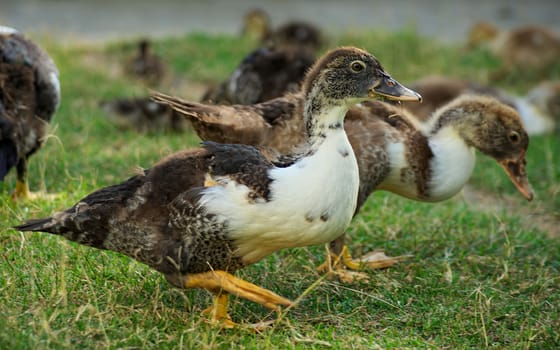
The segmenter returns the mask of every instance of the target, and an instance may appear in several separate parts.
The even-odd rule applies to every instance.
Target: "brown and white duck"
[[[53,61],[45,51],[36,44],[15,29],[0,26],[0,181],[4,180],[11,168],[16,167],[17,175],[16,188],[12,196],[15,199],[25,199],[34,197],[38,194],[29,192],[27,174],[29,157],[41,148],[46,138],[48,130],[48,125],[58,107],[60,99],[60,87],[58,77],[58,71]]]
[[[264,47],[255,50],[246,56],[230,76],[218,86],[209,89],[202,98],[203,102],[219,104],[253,104],[281,96],[288,92],[298,92],[302,81],[306,73],[316,60],[315,55],[307,50],[293,47],[271,48]]]
[[[503,168],[519,191],[527,200],[531,200],[533,195],[525,170],[525,154],[528,144],[528,138],[518,114],[515,110],[493,98],[481,96],[466,96],[455,100],[442,107],[424,122],[419,121],[402,108],[378,101],[362,103],[350,109],[346,117],[344,126],[357,159],[360,171],[360,184],[356,214],[373,190],[385,190],[418,201],[435,202],[447,199],[459,192],[471,176],[475,159],[475,149],[495,159]],[[301,95],[289,95],[281,98],[250,106],[214,106],[197,104],[169,98],[164,101],[193,121],[193,126],[202,139],[253,144],[270,148],[283,153],[302,140],[301,101]],[[342,255],[343,263],[354,270],[362,261],[352,261],[340,237],[331,243],[331,253],[337,256]],[[371,264],[363,262],[370,267],[387,266],[384,262],[375,261]]]
[[[99,103],[100,108],[104,111],[111,121],[115,123],[118,127],[126,130],[131,129],[143,133],[174,132],[180,132],[184,129],[186,122],[185,118],[176,112],[170,107],[154,102],[151,97],[138,97],[134,98],[119,98],[111,100],[104,100]]]
[[[481,21],[474,24],[469,31],[467,46],[471,48],[479,46],[485,47],[501,60],[503,64],[503,72],[507,72],[516,68],[525,70],[530,69],[539,71],[545,69],[553,63],[560,61],[560,34],[547,27],[536,25],[531,25],[515,28],[511,30],[502,30],[488,21]]]
[[[325,243],[337,237],[349,223],[355,210],[359,184],[358,166],[342,124],[347,111],[353,104],[382,95],[398,99],[417,98],[415,93],[403,87],[387,75],[376,58],[367,52],[353,48],[340,48],[328,52],[311,69],[302,87],[306,141],[297,154],[292,154],[290,161],[276,164],[268,160],[253,146],[204,142],[203,148],[189,150],[170,155],[151,168],[119,184],[101,189],[85,197],[71,208],[45,219],[31,220],[15,228],[20,230],[50,232],[82,244],[125,254],[161,272],[174,285],[183,288],[203,288],[217,294],[211,317],[227,326],[234,325],[227,314],[228,292],[273,309],[294,303],[269,291],[235,277],[231,273],[280,249]]]
[[[290,21],[273,30],[270,17],[263,9],[256,8],[249,11],[245,14],[243,21],[242,35],[256,39],[264,46],[278,48],[287,46],[292,47],[305,48],[312,52],[317,51],[324,43],[324,36],[318,27],[308,22],[300,21]]]
[[[129,76],[144,82],[147,86],[157,86],[163,81],[167,70],[166,66],[161,57],[152,51],[152,45],[150,40],[144,38],[139,41],[137,46],[139,51],[132,57],[123,62],[123,71]]]
[[[410,84],[411,88],[421,94],[423,98],[423,104],[404,102],[403,106],[417,118],[423,120],[428,119],[436,109],[463,94],[478,94],[489,95],[514,108],[518,111],[526,131],[530,135],[544,134],[553,132],[560,123],[560,81],[549,81],[540,83],[523,96],[517,96],[506,92],[500,89],[465,80],[442,76],[429,76]]]

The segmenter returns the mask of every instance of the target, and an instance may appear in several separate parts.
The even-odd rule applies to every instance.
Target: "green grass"
[[[29,218],[42,217],[69,206],[95,189],[126,179],[138,166],[147,167],[173,151],[199,144],[194,134],[139,135],[133,132],[122,132],[105,119],[96,102],[103,98],[144,94],[145,90],[109,69],[133,49],[133,42],[114,43],[105,47],[63,46],[49,40],[44,42],[61,70],[63,101],[52,127],[53,135],[30,163],[30,184],[33,191],[42,188],[63,194],[56,200],[14,204],[8,199],[15,182],[15,171],[0,188],[1,254],[0,263],[0,348],[13,349],[48,348],[201,348],[278,349],[369,348],[466,348],[551,349],[560,347],[560,251],[558,238],[528,226],[524,211],[506,209],[488,214],[471,208],[460,198],[437,204],[417,203],[383,193],[374,193],[349,229],[349,246],[355,255],[382,248],[390,255],[412,254],[412,258],[387,270],[368,272],[370,281],[350,284],[323,279],[314,269],[324,259],[324,246],[281,251],[239,272],[239,276],[294,300],[302,296],[300,305],[284,314],[281,322],[259,334],[245,330],[221,330],[207,324],[201,312],[212,299],[202,290],[179,290],[170,286],[161,275],[124,256],[79,246],[54,236],[38,233],[21,234],[8,227]],[[440,73],[485,81],[488,72],[500,64],[484,51],[465,53],[459,47],[445,46],[408,32],[391,33],[348,34],[334,40],[331,45],[355,45],[373,52],[397,81],[409,82],[428,74]],[[538,199],[527,205],[494,161],[479,155],[472,184],[499,198],[510,197],[519,208],[544,211],[559,218],[560,140],[554,135],[532,138],[528,156],[528,171]],[[175,73],[192,82],[220,81],[252,47],[250,42],[228,37],[214,37],[199,34],[157,41],[155,49],[170,62]],[[238,322],[256,322],[277,317],[256,304],[232,298],[231,315]],[[538,80],[534,75],[513,73],[496,84],[512,92],[524,92]],[[560,70],[554,66],[548,78],[560,78]]]

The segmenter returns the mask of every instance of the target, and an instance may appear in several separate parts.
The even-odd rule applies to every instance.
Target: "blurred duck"
[[[58,78],[58,71],[53,61],[46,52],[15,29],[0,26],[0,182],[4,179],[12,167],[16,166],[17,176],[16,188],[12,196],[15,199],[32,199],[41,194],[31,193],[28,188],[27,173],[29,157],[41,148],[47,136],[48,125],[59,105],[60,97],[60,86]]]
[[[186,123],[185,118],[180,115],[171,108],[153,101],[150,97],[140,97],[138,98],[120,98],[112,100],[106,100],[99,103],[100,108],[106,113],[110,120],[116,124],[119,128],[125,129],[132,129],[142,133],[177,132],[183,131]]]
[[[430,117],[435,110],[459,96],[465,94],[478,94],[489,95],[514,108],[519,112],[521,119],[528,134],[533,135],[551,133],[560,125],[560,81],[542,82],[532,89],[524,96],[516,96],[499,89],[469,81],[441,76],[429,76],[411,84],[411,88],[421,94],[423,98],[423,103],[403,103],[404,107],[420,120],[424,120]]]
[[[280,48],[260,48],[250,53],[229,77],[217,87],[209,89],[203,96],[202,101],[219,104],[253,104],[281,96],[287,92],[295,92],[299,91],[301,83],[307,71],[315,61],[315,55],[307,50],[290,47]]]
[[[305,48],[313,52],[317,51],[323,44],[323,38],[320,30],[313,24],[301,21],[291,21],[281,26],[276,29],[272,29],[271,21],[269,16],[263,9],[252,9],[246,13],[243,23],[242,35],[256,39],[263,45],[269,47],[275,47],[296,46],[300,48]]]
[[[152,52],[150,39],[141,39],[138,43],[138,50],[136,55],[125,61],[123,68],[125,73],[131,77],[142,81],[149,86],[158,86],[163,80],[166,73],[166,68],[162,59],[156,54]]]
[[[292,302],[272,292],[235,277],[230,273],[255,262],[280,249],[325,243],[335,238],[350,222],[355,206],[359,183],[357,163],[342,125],[348,108],[361,101],[383,96],[399,99],[418,96],[390,78],[383,70],[378,60],[367,52],[353,48],[340,48],[329,52],[318,61],[306,77],[303,87],[306,142],[290,159],[290,163],[273,163],[252,146],[205,142],[202,149],[193,149],[172,154],[155,165],[124,182],[98,190],[81,200],[73,207],[44,219],[31,220],[15,228],[24,231],[39,231],[53,233],[82,244],[125,254],[163,273],[169,282],[180,288],[203,288],[217,295],[211,313],[212,320],[228,327],[235,326],[227,314],[228,295],[233,294],[275,310],[282,306],[292,306]],[[169,97],[157,95],[157,100],[166,101]]]
[[[525,172],[525,155],[528,145],[528,136],[523,127],[518,113],[510,107],[490,97],[480,96],[464,96],[443,106],[422,122],[400,107],[377,101],[368,101],[351,108],[346,115],[344,126],[358,162],[360,178],[360,183],[356,213],[374,190],[385,190],[418,201],[435,202],[447,199],[458,193],[469,179],[473,170],[475,159],[475,149],[495,159],[501,166],[522,195],[529,201],[534,197]],[[303,109],[303,97],[299,94],[293,94],[255,105],[214,106],[171,99],[164,101],[190,120],[199,136],[205,140],[232,142],[269,147],[278,153],[275,157],[279,158],[305,139],[304,124],[301,117]],[[362,264],[372,268],[389,266],[399,259],[374,260],[370,262],[366,259],[353,260],[344,245],[344,232],[340,231],[341,237],[331,243],[331,253],[326,261],[341,261],[347,268],[356,269]],[[343,274],[341,264],[335,264],[336,273]]]
[[[503,68],[505,72],[510,71],[515,68],[530,69],[539,71],[545,69],[553,63],[560,61],[560,35],[552,30],[543,26],[533,25],[516,28],[509,31],[501,30],[490,22],[482,21],[473,25],[468,34],[468,47],[485,46],[503,62]]]

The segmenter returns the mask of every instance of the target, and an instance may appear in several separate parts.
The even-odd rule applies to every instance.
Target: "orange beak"
[[[499,161],[499,163],[518,190],[528,201],[532,200],[534,196],[533,191],[529,183],[525,167],[526,163],[524,153],[519,159],[511,160],[508,159]]]

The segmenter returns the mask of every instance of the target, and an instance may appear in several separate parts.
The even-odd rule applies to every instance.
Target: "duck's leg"
[[[231,320],[231,318],[228,313],[229,294],[221,292],[218,292],[215,297],[212,306],[204,310],[203,313],[210,314],[211,322],[222,326],[225,328],[233,328],[237,326],[237,324]]]
[[[27,178],[27,157],[22,157],[18,162],[16,166],[17,174],[16,187],[12,195],[12,199],[17,201],[22,200],[32,200],[40,198],[47,199],[52,199],[57,197],[57,194],[48,194],[41,192],[33,192],[29,191],[28,183]]]
[[[388,257],[383,254],[378,254],[374,256],[370,253],[359,259],[353,259],[347,247],[344,243],[345,235],[342,235],[330,243],[327,250],[327,260],[317,268],[319,272],[333,272],[338,275],[339,275],[347,268],[355,271],[363,269],[376,269],[387,268],[404,259],[406,257]],[[348,280],[359,279],[363,276],[347,276],[341,279]]]
[[[15,200],[25,200],[30,199],[31,195],[29,189],[27,181],[27,161],[26,157],[22,157],[17,163],[16,167],[17,173],[16,187],[11,197]]]
[[[230,318],[227,312],[228,304],[228,293],[255,302],[273,310],[279,310],[281,306],[294,306],[293,302],[270,291],[236,277],[227,272],[218,270],[219,271],[211,271],[203,273],[188,275],[184,284],[184,288],[204,288],[216,294],[216,298],[213,307],[210,311],[212,320],[227,327],[232,327],[236,325]]]

